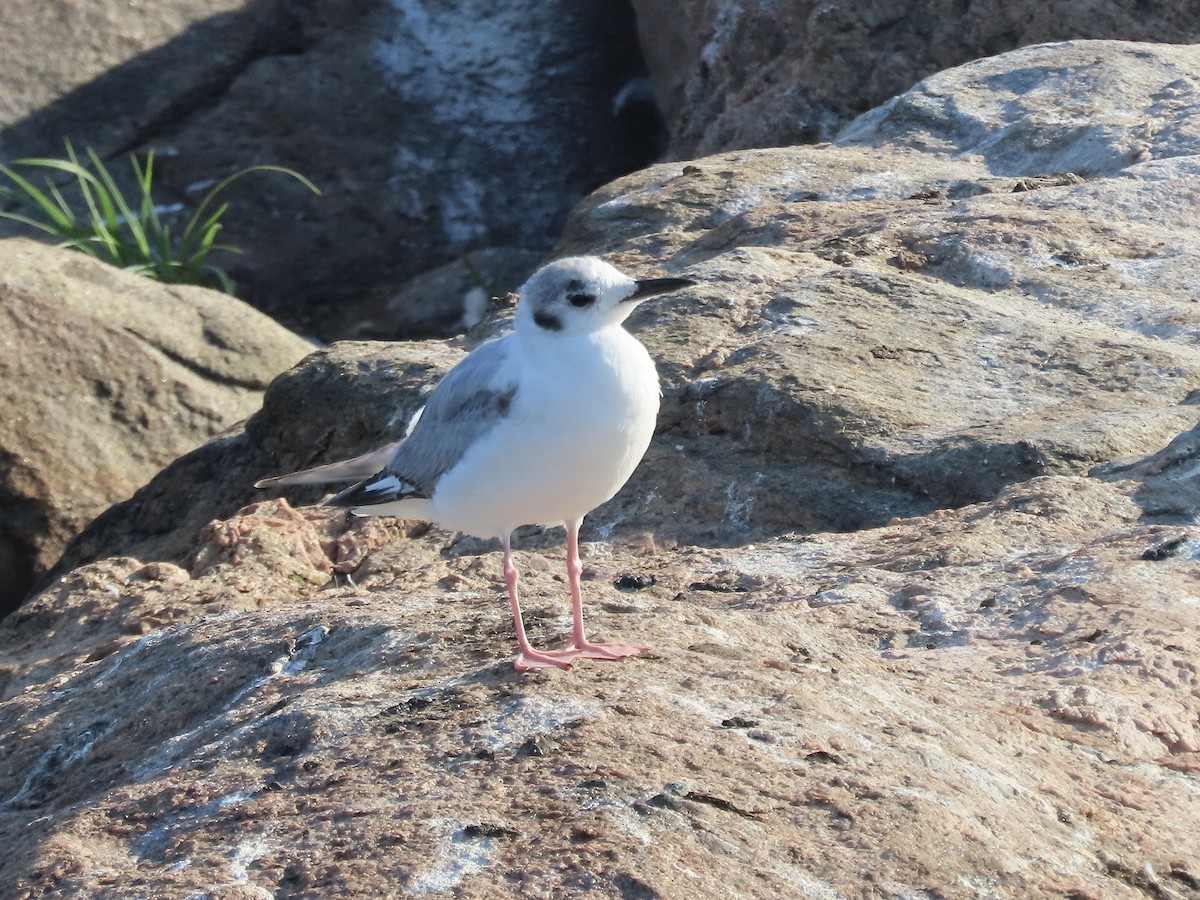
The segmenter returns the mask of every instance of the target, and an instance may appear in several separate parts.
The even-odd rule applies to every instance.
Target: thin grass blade
[[[12,195],[13,199],[30,209],[41,209],[52,223],[65,230],[72,228],[77,224],[74,215],[67,215],[44,193],[30,182],[10,168],[0,165],[0,171],[20,188],[20,193],[13,191]]]
[[[194,215],[187,225],[180,243],[179,256],[190,266],[201,260],[209,251],[221,226],[220,220],[229,208],[229,202],[224,202],[207,219],[197,225],[197,217]]]
[[[86,152],[105,189],[103,192],[105,204],[114,235],[120,234],[122,220],[124,224],[124,230],[132,240],[140,257],[139,262],[151,263],[153,259],[145,230],[140,219],[133,211],[111,174],[93,149],[89,147]],[[115,215],[118,209],[120,213],[120,219]]]

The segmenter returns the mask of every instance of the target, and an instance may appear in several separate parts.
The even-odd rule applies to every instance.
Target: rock
[[[260,410],[239,427],[180,457],[141,488],[132,498],[105,511],[69,546],[50,577],[68,572],[84,562],[111,555],[133,555],[193,566],[201,536],[213,520],[227,519],[244,506],[279,494],[255,489],[252,483],[263,477],[316,465],[326,457],[347,458],[402,437],[424,394],[463,354],[449,343],[391,344],[343,342],[312,353],[301,364],[276,378],[265,392]],[[312,488],[286,491],[294,501],[317,502],[327,490]]]
[[[668,299],[631,320],[659,362],[667,385],[659,440],[617,510],[660,532],[665,522],[638,507],[650,495],[684,522],[713,524],[710,535],[681,534],[681,540],[733,540],[740,524],[745,540],[785,529],[855,528],[995,496],[1004,484],[1051,472],[1081,472],[1101,463],[1153,451],[1196,422],[1190,403],[1197,376],[1191,275],[1198,261],[1195,103],[1160,104],[1153,93],[1177,82],[1185,60],[1200,62],[1196,49],[1077,44],[1032,48],[942,74],[935,80],[950,110],[961,92],[968,111],[983,69],[1000,97],[1029,72],[1074,72],[1040,111],[1016,103],[989,120],[995,134],[1024,133],[1034,148],[1023,165],[1013,149],[1003,167],[934,139],[888,142],[885,113],[871,114],[847,132],[874,144],[745,151],[648,169],[608,185],[575,210],[557,253],[610,252],[617,264],[636,269],[653,256],[703,282],[694,295]],[[1163,138],[1141,161],[1114,149],[1084,183],[1077,177],[1014,193],[1016,172],[1036,173],[1048,159],[1035,136],[1041,123],[1067,158],[1080,158],[1047,112],[1055,103],[1070,111],[1115,108],[1140,91],[1147,106],[1129,117],[1157,115]],[[1129,59],[1136,90],[1079,65],[1082,54],[1095,61]],[[936,90],[922,84],[887,109],[916,107]],[[944,133],[969,130],[947,116]],[[1087,129],[1078,130],[1077,144],[1092,145]],[[925,153],[909,143],[933,143]]]
[[[1177,437],[1159,452],[1130,463],[1101,466],[1097,473],[1112,478],[1135,478],[1142,483],[1135,498],[1144,511],[1146,517],[1154,521],[1177,523],[1188,523],[1200,520],[1200,467],[1196,464],[1200,456],[1200,424]],[[1150,558],[1164,558],[1178,550],[1180,544],[1167,542],[1151,552]]]
[[[486,248],[412,278],[399,288],[381,292],[373,307],[366,305],[358,318],[345,324],[346,338],[391,338],[450,337],[461,333],[479,324],[491,307],[493,298],[500,298],[517,290],[539,265],[544,254],[512,248]]]
[[[378,300],[415,275],[480,248],[503,246],[545,255],[571,206],[598,184],[650,161],[639,137],[623,131],[613,100],[641,71],[631,13],[599,0],[518,0],[467,4],[420,0],[342,0],[313,7],[282,2],[202,4],[197,0],[175,12],[175,20],[194,15],[195,26],[171,38],[172,28],[153,24],[163,14],[106,2],[107,23],[97,24],[91,11],[63,10],[70,31],[98,28],[102,47],[115,34],[146,28],[143,56],[96,52],[116,67],[0,131],[4,162],[26,155],[59,155],[66,135],[78,146],[92,145],[122,173],[127,150],[156,151],[156,183],[161,202],[191,209],[216,180],[252,164],[288,165],[312,179],[324,192],[320,198],[284,176],[260,174],[238,181],[225,195],[231,204],[221,237],[248,252],[221,260],[239,284],[239,294],[299,332],[330,340],[362,334],[359,320],[376,316]],[[60,42],[44,47],[32,17],[19,16],[32,24],[9,59],[69,55]],[[398,324],[378,320],[379,335],[393,336]],[[200,22],[203,9],[229,11]],[[30,103],[52,90],[30,91]]]
[[[266,895],[383,896],[445,892],[493,896],[565,895],[708,896],[856,896],[884,885],[890,895],[1133,896],[1132,884],[1162,896],[1196,897],[1199,819],[1191,785],[1200,764],[1196,701],[1199,620],[1191,597],[1200,528],[1144,524],[1132,499],[1139,482],[1055,476],[1012,486],[994,501],[853,534],[822,534],[724,550],[614,545],[586,557],[585,596],[594,633],[646,642],[654,652],[621,664],[587,662],[570,671],[521,676],[511,670],[512,638],[496,552],[453,556],[436,536],[391,541],[347,582],[319,586],[305,573],[330,570],[339,523],[322,512],[259,504],[220,525],[225,562],[194,572],[117,557],[80,568],[0,624],[0,799],[1,875],[16,894]],[[533,639],[549,645],[570,630],[560,550],[549,555],[521,553]],[[611,582],[630,570],[655,579],[644,591],[620,592]],[[1177,553],[1148,558],[1165,541],[1179,541]]]
[[[1194,46],[1145,45],[1120,41],[1075,41],[1024,48],[1001,56],[978,60],[929,78],[907,92],[850,123],[836,136],[839,146],[911,148],[979,159],[994,174],[1020,177],[1043,173],[1071,173],[1086,179],[1118,174],[1134,163],[1196,155],[1200,148],[1200,118],[1196,114],[1200,88],[1194,74],[1198,55]],[[952,96],[952,108],[945,103]]]
[[[728,154],[644,171],[604,189],[577,209],[559,251],[601,251],[632,272],[689,272],[704,284],[641,310],[633,324],[661,361],[666,391],[660,433],[634,483],[595,516],[584,560],[585,607],[595,637],[639,641],[654,650],[627,662],[517,675],[497,548],[394,520],[356,520],[291,490],[288,501],[248,487],[260,475],[350,455],[399,436],[427,386],[462,354],[456,343],[334,345],[277,379],[247,425],[187,455],[79,538],[59,578],[0,624],[0,878],[23,895],[602,896],[1200,896],[1200,815],[1193,786],[1200,769],[1200,605],[1193,601],[1199,545],[1193,284],[1197,255],[1195,153],[1137,161],[1087,179],[993,172],[980,155],[886,146],[822,146]],[[552,529],[518,550],[530,638],[551,647],[570,630],[560,538]],[[1196,109],[1179,107],[1163,125],[1183,135]],[[477,327],[472,342],[502,326],[500,316]]]
[[[598,190],[574,212],[557,253],[603,253],[628,272],[688,272],[701,286],[643,307],[630,322],[659,364],[665,394],[657,438],[628,488],[588,518],[586,535],[599,539],[650,531],[667,543],[729,545],[796,531],[851,530],[991,499],[1008,485],[1046,474],[1073,474],[1158,450],[1196,422],[1191,399],[1200,373],[1190,279],[1200,261],[1193,211],[1200,206],[1196,161],[1183,137],[1161,145],[1158,157],[1088,181],[1065,179],[1014,193],[1015,176],[996,174],[976,155],[898,147],[820,146],[745,151],[647,169]],[[112,554],[186,562],[199,529],[256,498],[249,485],[264,475],[350,456],[399,437],[424,388],[458,357],[440,343],[430,347],[331,349],[274,393],[243,435],[201,450],[171,469],[71,549],[66,567]],[[1055,70],[1051,48],[1031,48],[988,63],[998,90],[1006,91],[1004,71]],[[209,484],[213,498],[182,518],[158,499],[195,490]],[[1162,128],[1182,137],[1198,116],[1197,106],[1176,106]],[[1162,82],[1174,81],[1180,58],[1194,48],[1163,48]],[[1081,69],[1072,88],[1097,109],[1106,102]],[[957,75],[969,96],[979,67],[971,65]],[[1013,122],[996,121],[997,130],[1029,128],[1016,105]],[[1156,47],[1131,47],[1140,68]],[[954,97],[955,73],[943,73],[938,82]],[[1080,44],[1063,45],[1063,60],[1077,61]],[[1105,43],[1093,56],[1112,59],[1116,51]],[[397,368],[416,377],[378,377]],[[317,495],[288,493],[298,503]]]
[[[1200,39],[1200,10],[1163,0],[1136,5],[1113,0],[1045,4],[1036,2],[959,4],[945,0],[916,7],[898,0],[863,5],[818,3],[807,0],[735,3],[713,0],[681,6],[661,0],[634,0],[643,52],[671,135],[671,155],[678,160],[728,150],[829,140],[846,121],[902,92],[934,72],[1026,45],[1069,38],[1189,43]]]
[[[5,27],[0,35],[0,55],[11,63],[5,69],[5,90],[0,98],[0,146],[9,159],[35,152],[59,153],[63,137],[87,132],[98,147],[131,146],[130,137],[140,130],[152,131],[173,116],[180,101],[195,103],[205,95],[214,96],[256,57],[279,49],[285,39],[277,25],[284,4],[275,2],[248,4],[243,0],[173,0],[169,3],[136,4],[115,0],[59,5],[51,16],[38,0],[13,0],[5,5]]]
[[[69,540],[103,510],[132,493],[171,460],[227,428],[256,409],[269,380],[308,353],[309,345],[234,298],[198,288],[166,286],[118,271],[79,254],[20,239],[0,240],[0,418],[0,608],[11,610],[60,555]],[[177,514],[179,497],[169,503]]]

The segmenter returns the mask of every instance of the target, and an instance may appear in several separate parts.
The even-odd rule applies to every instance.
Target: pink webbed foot
[[[569,644],[565,649],[548,652],[557,658],[572,661],[579,658],[618,661],[646,652],[648,648],[634,645],[615,643],[600,643],[585,642]]]
[[[519,652],[514,662],[515,671],[522,672],[544,668],[561,668],[566,669],[571,668],[570,658],[564,658],[553,652],[545,653],[531,649]]]

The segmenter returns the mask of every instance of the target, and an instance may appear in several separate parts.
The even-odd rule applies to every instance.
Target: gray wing
[[[478,347],[443,377],[431,394],[413,430],[396,449],[391,459],[375,476],[345,490],[327,502],[338,506],[369,506],[405,499],[431,497],[440,477],[457,463],[471,446],[490,431],[507,415],[518,387],[509,367],[509,343],[506,337],[488,342]]]
[[[347,482],[359,482],[378,472],[391,458],[401,442],[397,441],[356,457],[315,467],[292,473],[260,479],[253,485],[257,488],[277,486]]]

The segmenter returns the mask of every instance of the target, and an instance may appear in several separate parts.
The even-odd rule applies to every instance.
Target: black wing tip
[[[420,491],[416,486],[393,474],[384,472],[347,488],[325,501],[323,505],[342,507],[373,506],[408,499],[428,498],[428,495]]]

